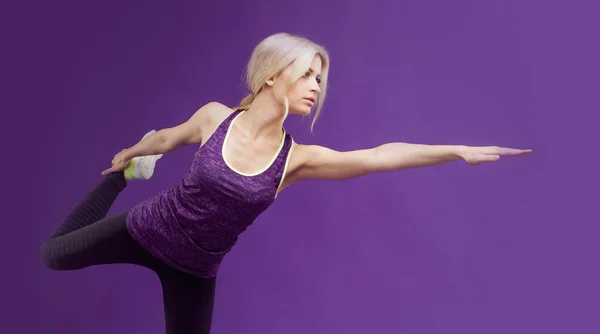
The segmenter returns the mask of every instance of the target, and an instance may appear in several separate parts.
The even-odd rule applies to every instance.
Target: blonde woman
[[[158,274],[163,290],[167,333],[209,333],[212,319],[216,274],[224,257],[236,243],[238,236],[273,202],[280,191],[299,181],[307,179],[350,179],[371,173],[429,166],[459,160],[472,164],[497,161],[503,155],[522,155],[532,151],[495,147],[480,147],[387,143],[374,148],[340,152],[322,146],[296,144],[283,126],[286,117],[293,114],[308,115],[315,109],[314,125],[325,99],[330,61],[327,51],[323,47],[303,38],[281,32],[268,37],[257,45],[247,66],[247,83],[251,93],[234,110],[218,102],[208,103],[193,114],[188,121],[177,126],[149,132],[139,143],[116,154],[110,167],[102,172],[103,180],[67,215],[42,246],[42,260],[47,267],[56,270],[74,270],[100,264],[129,263],[148,267]],[[166,153],[188,144],[200,144],[189,171],[175,187],[163,191],[136,205],[127,212],[105,217],[111,205],[130,180],[149,179],[153,174],[156,162]]]

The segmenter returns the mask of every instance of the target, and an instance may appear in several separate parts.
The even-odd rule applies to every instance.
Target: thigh
[[[155,270],[163,264],[141,247],[130,235],[126,227],[126,213],[121,213],[100,220],[94,223],[61,236],[50,239],[44,243],[42,255],[44,261],[49,267],[59,270],[67,270],[80,269],[95,265],[126,263],[140,265]]]
[[[216,283],[216,277],[208,278],[201,278],[193,276],[171,268],[158,271],[158,275],[160,279],[163,290],[163,294],[166,328],[166,334],[206,334],[210,333],[212,321]]]

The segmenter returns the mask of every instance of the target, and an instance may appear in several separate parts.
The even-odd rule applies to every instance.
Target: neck
[[[283,125],[286,117],[284,114],[284,106],[279,104],[273,99],[263,93],[257,96],[250,107],[239,116],[236,122],[244,132],[250,137],[255,139],[269,137],[277,138],[278,141],[281,138]]]

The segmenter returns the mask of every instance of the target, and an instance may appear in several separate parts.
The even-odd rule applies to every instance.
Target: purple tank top
[[[236,243],[239,235],[265,210],[272,204],[285,173],[293,140],[291,136],[285,132],[278,150],[269,164],[263,170],[251,175],[235,171],[223,158],[223,145],[227,139],[232,122],[241,114],[242,110],[237,110],[232,113],[219,125],[211,136],[196,152],[190,169],[178,184],[172,188],[162,191],[133,207],[129,212],[127,218],[127,228],[134,239],[146,250],[172,267],[199,277],[215,277],[224,257]]]

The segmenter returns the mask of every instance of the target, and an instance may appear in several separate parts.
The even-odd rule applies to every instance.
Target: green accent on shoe
[[[124,176],[126,180],[132,180],[135,178],[134,175],[134,169],[135,161],[136,160],[132,159],[129,164],[129,165],[124,171]]]

